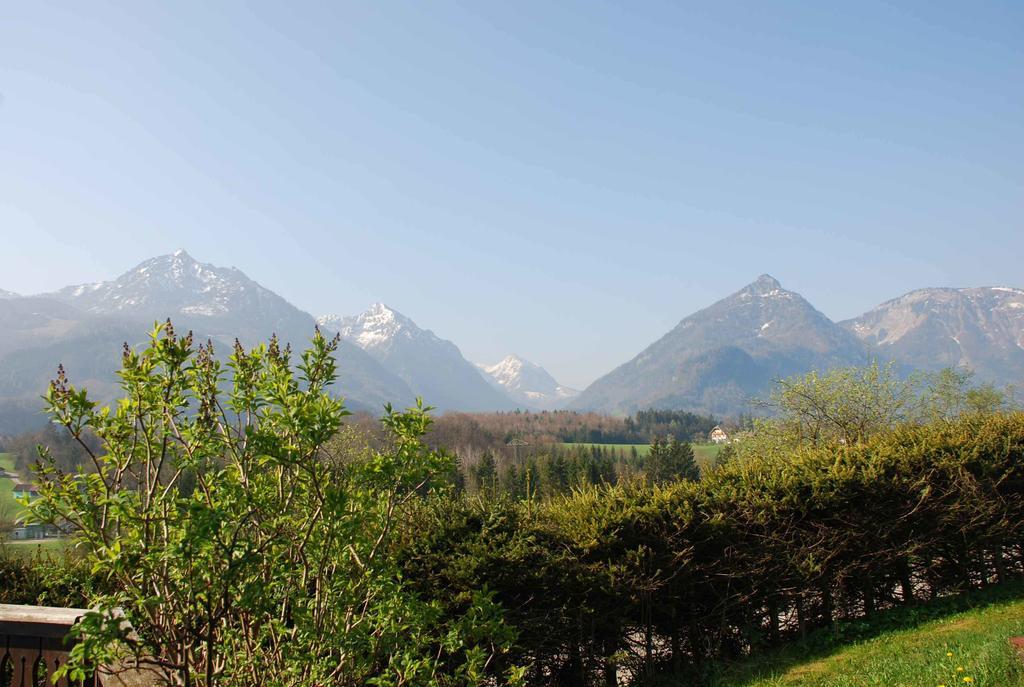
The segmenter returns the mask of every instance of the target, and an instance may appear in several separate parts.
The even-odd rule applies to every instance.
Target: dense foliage
[[[4,583],[0,588],[0,604],[20,604],[79,608],[87,607],[100,591],[101,580],[85,562],[73,556],[49,556],[43,553],[33,556],[21,556],[0,543],[0,578]]]

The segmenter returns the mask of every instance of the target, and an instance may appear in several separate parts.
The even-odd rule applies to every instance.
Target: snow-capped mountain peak
[[[2,289],[0,289],[0,299],[8,299],[17,298],[21,296],[16,293]]]
[[[455,344],[419,327],[409,318],[383,303],[377,302],[359,315],[346,317],[331,315],[319,317],[317,323],[323,330],[340,334],[342,338],[362,348],[390,371],[406,382],[413,391],[438,409],[485,410],[506,410],[516,407],[506,395],[497,391],[480,376],[474,366],[465,359]]]
[[[389,346],[398,336],[407,339],[424,339],[434,342],[442,342],[432,331],[421,329],[410,319],[382,302],[373,303],[365,312],[355,316],[341,317],[334,315],[327,315],[317,318],[318,325],[325,330],[338,333],[344,338],[366,350]]]
[[[780,282],[770,275],[766,274],[762,274],[754,281],[738,292],[734,297],[743,300],[748,300],[752,298],[761,299],[778,299],[791,300],[795,297],[799,299],[799,295],[787,290],[783,288]]]
[[[476,364],[479,370],[495,387],[503,390],[515,399],[531,407],[546,409],[556,408],[576,396],[578,391],[559,384],[543,367],[512,354],[493,365]]]
[[[359,343],[364,349],[379,343],[403,333],[408,335],[421,330],[410,320],[380,301],[371,305],[369,309],[360,315],[353,321],[346,324],[342,332],[342,336],[351,337]]]
[[[198,262],[182,249],[173,253],[148,259],[114,280],[66,287],[52,295],[89,312],[101,314],[129,314],[156,309],[168,315],[218,316],[230,314],[239,299],[247,300],[251,292],[264,289],[234,268],[223,268]]]
[[[515,388],[521,381],[524,366],[530,365],[537,369],[543,369],[538,366],[524,360],[515,354],[512,354],[507,356],[495,365],[489,366],[478,364],[479,367],[501,385],[507,388]]]

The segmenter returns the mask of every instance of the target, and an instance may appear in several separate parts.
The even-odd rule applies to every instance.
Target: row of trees
[[[779,380],[768,398],[757,402],[765,412],[763,416],[751,420],[752,431],[739,444],[749,453],[762,455],[800,445],[818,446],[835,443],[851,445],[900,424],[929,422],[955,418],[965,414],[989,414],[1015,409],[1014,387],[999,389],[990,383],[975,384],[971,371],[946,367],[936,372],[898,375],[893,364],[881,365],[877,361],[868,366],[841,368]]]
[[[548,498],[590,486],[613,485],[627,481],[643,480],[651,484],[659,484],[682,479],[699,480],[701,475],[691,444],[670,438],[656,438],[643,453],[635,447],[602,446],[597,444],[569,447],[551,446],[518,460],[505,454],[497,458],[490,452],[485,452],[476,463],[465,467],[458,463],[453,482],[457,490],[490,496],[506,495],[515,500]]]
[[[606,428],[600,427],[591,427],[585,423],[568,427],[559,434],[562,442],[596,443],[648,443],[657,438],[671,437],[681,441],[706,441],[709,433],[720,421],[712,417],[679,410],[659,410],[649,409],[638,411],[632,416],[623,418],[621,427]]]
[[[431,445],[455,451],[466,463],[474,463],[486,450],[496,455],[509,451],[509,446],[522,446],[522,452],[538,454],[562,443],[630,444],[647,445],[657,438],[673,437],[680,441],[706,441],[709,433],[719,421],[711,417],[675,410],[644,410],[625,418],[595,413],[564,411],[485,413],[448,413],[436,418],[427,439]]]
[[[37,446],[42,445],[46,446],[53,461],[63,469],[72,470],[89,463],[88,453],[79,442],[58,426],[50,424],[38,430],[30,431],[5,438],[0,446],[0,451],[13,455],[16,471],[27,475],[37,456]],[[100,445],[92,435],[84,435],[83,440],[91,450],[100,450]]]

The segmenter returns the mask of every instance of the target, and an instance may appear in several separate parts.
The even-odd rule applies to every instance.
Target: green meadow
[[[5,477],[0,477],[0,517],[6,516],[11,517],[23,507],[15,501],[12,493],[13,487],[13,481]],[[12,454],[0,453],[0,470],[13,470],[14,466],[14,460]]]
[[[71,540],[66,538],[49,538],[47,539],[34,539],[14,541],[0,541],[0,558],[43,559],[63,557],[65,553],[69,551]]]
[[[1024,585],[1016,583],[967,594],[917,607],[896,609],[874,617],[840,626],[839,637],[827,630],[812,634],[807,641],[795,643],[772,653],[725,667],[708,682],[715,687],[869,687],[874,686],[943,687],[1024,687],[1024,664],[1009,645],[1009,637],[1024,635]]]

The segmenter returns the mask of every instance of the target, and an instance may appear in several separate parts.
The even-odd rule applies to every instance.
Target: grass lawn
[[[925,606],[882,613],[870,621],[853,622],[841,627],[839,640],[827,630],[812,634],[806,642],[794,643],[776,652],[724,667],[708,684],[714,687],[862,687],[878,685],[916,687],[1024,687],[1024,663],[1014,655],[1008,643],[1008,637],[1024,635],[1024,585],[1015,583],[936,602]]]
[[[58,558],[63,557],[70,545],[70,539],[45,539],[9,541],[0,542],[0,558],[8,557],[13,558],[33,558],[39,556],[46,558],[54,557]]]
[[[22,510],[23,507],[15,501],[12,494],[13,488],[13,481],[4,477],[0,477],[0,518],[5,517],[13,517]],[[13,455],[0,452],[0,469],[13,470],[14,466]]]
[[[628,455],[632,448],[635,448],[639,456],[646,456],[650,448],[648,444],[604,444],[582,443],[562,443],[562,447],[581,447],[599,446],[605,448],[619,449]],[[710,443],[708,444],[692,444],[695,457],[699,465],[703,467],[705,463],[712,461],[722,449],[722,445]]]
[[[703,465],[703,462],[712,461],[716,458],[724,446],[721,444],[708,443],[710,444],[692,444],[696,459]]]

